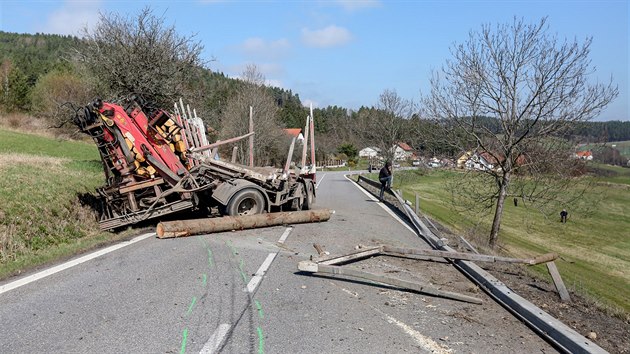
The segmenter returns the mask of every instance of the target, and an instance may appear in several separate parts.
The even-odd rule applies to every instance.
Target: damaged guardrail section
[[[450,259],[453,265],[472,280],[498,302],[540,335],[554,345],[560,350],[567,353],[608,353],[606,351],[571,328],[512,291],[510,288],[471,261],[460,259]],[[448,246],[428,228],[411,208],[396,192],[389,189],[388,193],[396,198],[402,211],[413,225],[418,235],[424,239],[435,249],[451,252],[456,252],[456,250]],[[380,189],[380,183],[373,181],[362,176],[358,176],[357,182],[371,185]]]

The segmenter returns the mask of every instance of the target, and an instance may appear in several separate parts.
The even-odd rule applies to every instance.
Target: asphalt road
[[[280,227],[162,240],[150,237],[17,288],[0,293],[0,353],[183,353],[401,353],[405,352],[466,353],[518,353],[555,352],[552,348],[447,264],[387,257],[376,257],[346,266],[402,279],[429,282],[445,290],[482,298],[483,306],[465,303],[343,278],[316,276],[298,272],[296,263],[317,255],[312,245],[316,242],[332,255],[353,251],[355,247],[381,244],[429,248],[385,207],[339,173],[318,173],[317,208],[329,208],[337,211],[329,222]],[[6,287],[13,279],[0,284]]]

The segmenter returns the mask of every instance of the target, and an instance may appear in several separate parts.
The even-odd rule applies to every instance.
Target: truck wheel
[[[253,215],[262,213],[264,209],[265,203],[264,197],[259,191],[252,189],[244,189],[235,194],[230,200],[226,208],[227,214],[233,216]]]
[[[306,185],[306,195],[304,199],[303,206],[303,210],[311,210],[315,201],[315,198],[313,188],[313,183],[307,182]]]

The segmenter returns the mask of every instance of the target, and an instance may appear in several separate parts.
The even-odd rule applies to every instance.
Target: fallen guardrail
[[[473,281],[491,297],[514,315],[525,323],[537,333],[561,351],[567,353],[608,353],[608,352],[530,302],[514,292],[503,283],[471,261],[466,260],[450,259],[449,261],[459,270]],[[400,209],[410,221],[417,234],[421,237],[435,249],[452,252],[457,251],[445,244],[443,240],[436,236],[421,220],[414,210],[393,190],[388,190],[387,193],[395,198],[400,205]],[[357,181],[360,186],[364,183],[380,189],[380,183],[359,175]]]

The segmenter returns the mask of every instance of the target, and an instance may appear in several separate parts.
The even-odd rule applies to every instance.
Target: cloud
[[[281,80],[275,79],[266,79],[265,82],[265,86],[272,87],[274,87],[285,88],[283,83]]]
[[[285,55],[291,46],[288,40],[283,38],[274,41],[270,41],[257,37],[247,39],[239,46],[244,55],[250,58],[269,59],[277,59]]]
[[[347,29],[333,25],[317,30],[311,30],[307,28],[302,28],[302,40],[307,46],[324,48],[344,45],[352,40],[352,34]]]
[[[277,77],[283,77],[285,74],[285,70],[283,66],[279,64],[275,63],[254,63],[258,71],[264,75],[265,79],[265,85],[270,86],[284,87],[282,81]],[[241,79],[241,76],[247,67],[247,66],[253,63],[241,63],[242,64],[230,65],[224,68],[231,77]]]
[[[97,24],[98,18],[97,14],[100,5],[100,1],[65,1],[61,7],[51,13],[48,17],[42,31],[46,33],[50,33],[68,35],[79,35],[81,30],[86,27],[92,28]]]
[[[338,0],[335,2],[348,11],[353,11],[368,8],[380,7],[382,3],[378,0]]]
[[[319,107],[319,103],[311,99],[306,98],[308,99],[302,99],[302,104],[303,106],[308,108],[312,103],[312,105],[314,108],[318,108]]]

